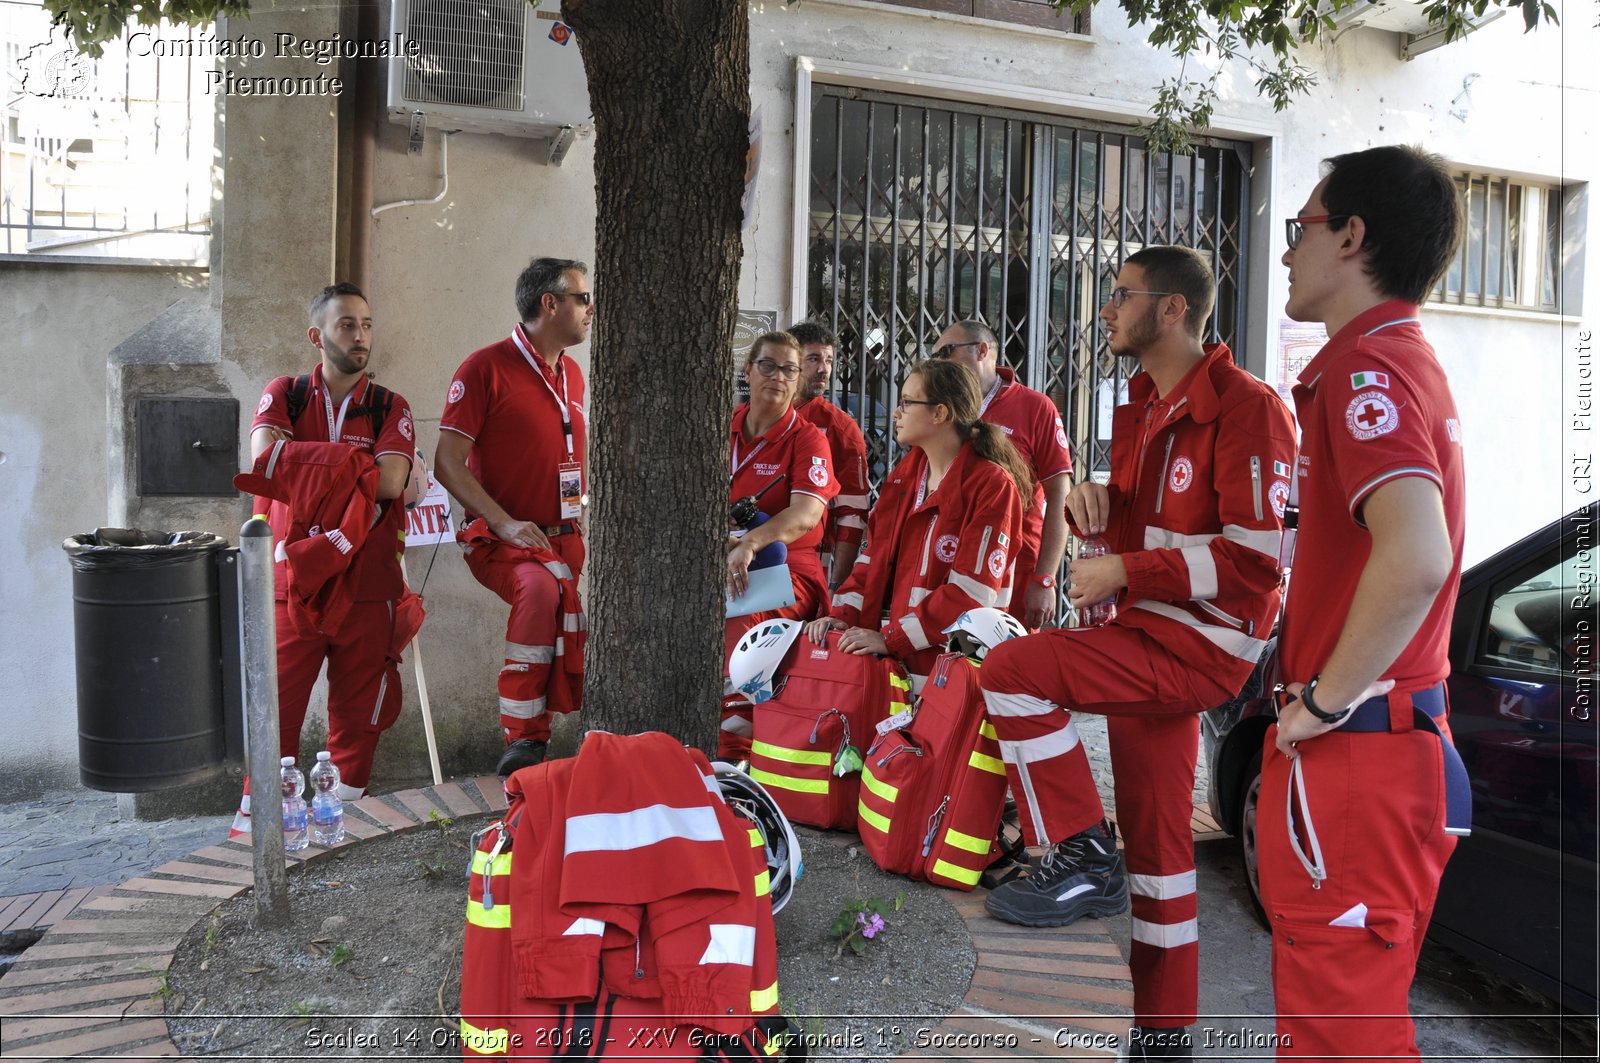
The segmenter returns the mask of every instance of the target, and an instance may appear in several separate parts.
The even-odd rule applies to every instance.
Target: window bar
[[[1457,305],[1465,305],[1469,279],[1467,265],[1467,257],[1470,252],[1470,214],[1472,199],[1472,181],[1469,174],[1464,179],[1462,187],[1462,223],[1465,230],[1459,244],[1457,253],[1460,276],[1456,299]]]
[[[1513,246],[1511,212],[1512,187],[1509,179],[1502,179],[1501,184],[1504,190],[1502,200],[1501,223],[1502,227],[1499,260],[1499,283],[1498,288],[1499,306],[1504,307],[1508,304],[1508,284],[1511,274],[1509,267],[1515,253]],[[1510,305],[1516,305],[1521,301],[1518,297],[1521,293],[1511,292]]]
[[[831,329],[837,336],[839,330],[841,292],[845,290],[842,275],[842,231],[844,226],[843,211],[843,173],[845,113],[845,101],[843,97],[834,97],[835,119],[833,221],[834,247],[832,270],[833,281],[832,308],[830,317]],[[858,353],[865,355],[864,340],[858,340]],[[855,375],[864,377],[864,361],[857,361],[863,367]]]
[[[1213,248],[1212,262],[1214,275],[1217,279],[1218,292],[1212,308],[1211,321],[1213,336],[1220,340],[1222,336],[1222,322],[1221,318],[1224,233],[1224,195],[1227,189],[1225,182],[1225,166],[1221,151],[1213,169],[1216,192],[1214,199],[1216,207],[1210,220]],[[1242,323],[1242,316],[1236,313],[1234,319],[1236,324]],[[1247,211],[1240,210],[1241,225]],[[1240,286],[1235,284],[1235,297]],[[1243,358],[1242,350],[1237,357]],[[1195,217],[1198,226],[1198,212]]]
[[[1130,154],[1129,137],[1123,134],[1120,138],[1119,168],[1120,198],[1118,216],[1117,243],[1117,263],[1119,270],[1127,255],[1129,220],[1128,198],[1129,184],[1129,162]]]
[[[1051,278],[1055,267],[1053,243],[1049,237],[1054,198],[1050,195],[1055,155],[1049,148],[1049,128],[1035,123],[1028,131],[1031,158],[1028,222],[1029,246],[1028,256],[1030,281],[1024,347],[1027,352],[1029,373],[1023,383],[1047,392],[1050,367],[1049,348]]]
[[[1190,170],[1188,195],[1189,199],[1189,246],[1193,247],[1197,245],[1201,226],[1200,217],[1202,206],[1198,180],[1200,149],[1196,149],[1189,157]]]
[[[977,119],[975,173],[976,177],[973,236],[974,301],[970,315],[988,321],[989,317],[985,312],[985,272],[983,268],[984,212],[986,166],[985,145],[987,129],[986,115],[979,115]]]
[[[869,101],[866,108],[864,165],[865,169],[864,194],[862,198],[863,219],[862,224],[860,277],[860,340],[862,355],[861,414],[864,421],[872,421],[866,401],[866,380],[872,356],[870,351],[871,305],[870,263],[873,159],[875,103]]]
[[[1489,231],[1490,220],[1489,209],[1492,198],[1490,191],[1492,184],[1491,177],[1484,175],[1484,188],[1481,238],[1479,250],[1480,266],[1478,305],[1488,306],[1487,294]]]
[[[1009,340],[1013,330],[1009,303],[1010,260],[1011,200],[1014,159],[1012,136],[1012,123],[1007,119],[1002,125],[1001,193],[995,198],[1000,207],[997,217],[1000,241],[999,257],[1000,265],[1000,286],[996,333],[999,346],[996,359],[1004,362]]]
[[[929,191],[931,167],[931,110],[925,107],[921,109],[922,166],[920,188],[920,223],[918,227],[918,310],[917,333],[919,341],[929,327],[928,314],[929,263],[928,244],[928,230],[930,222],[929,205]]]
[[[890,342],[893,346],[894,360],[890,364],[890,375],[899,380],[899,366],[901,362],[901,345],[898,338],[901,327],[901,293],[899,261],[899,206],[899,192],[901,188],[901,150],[904,145],[901,136],[901,123],[906,115],[906,109],[897,105],[894,109],[894,180],[890,187]]]
[[[956,183],[958,171],[959,135],[958,114],[952,110],[949,114],[949,157],[946,193],[945,219],[947,252],[946,257],[946,293],[944,316],[946,323],[956,318],[955,301],[956,251],[955,247],[956,207],[957,200]]]

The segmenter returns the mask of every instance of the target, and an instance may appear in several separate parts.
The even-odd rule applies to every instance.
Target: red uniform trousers
[[[466,555],[466,562],[475,579],[509,604],[504,661],[497,683],[501,724],[507,743],[521,739],[548,742],[551,728],[546,697],[552,670],[558,667],[558,641],[565,636],[560,586],[555,576],[542,564],[529,560],[513,561],[495,560],[490,550],[474,550]],[[571,533],[550,538],[552,549],[568,566],[576,582],[586,555],[582,536]]]
[[[781,610],[765,611],[727,619],[725,625],[724,672],[735,646],[744,633],[761,623],[778,618],[809,621],[824,611],[824,599],[808,581],[797,581],[795,585],[796,603]],[[733,763],[749,758],[753,733],[752,703],[741,694],[725,694],[722,704],[717,759]]]
[[[1302,851],[1311,856],[1305,823],[1308,818],[1324,857],[1327,876],[1318,890],[1291,846],[1286,816],[1291,762],[1276,751],[1276,726],[1266,733],[1257,832],[1260,888],[1273,933],[1273,973],[1280,1058],[1419,1059],[1407,996],[1444,868],[1457,840],[1444,832],[1446,803],[1439,739],[1427,732],[1326,734],[1298,745],[1306,794],[1294,812]]]
[[[1132,907],[1131,970],[1134,984],[1136,1022],[1149,1027],[1179,1027],[1195,1023],[1198,1004],[1198,935],[1191,816],[1198,743],[1198,713],[1234,695],[1143,631],[1114,624],[1096,628],[1055,629],[1003,643],[988,653],[979,677],[1028,843],[1035,845],[1057,843],[1099,822],[1105,814],[1071,714],[1077,711],[1107,716],[1116,803],[1122,828]]]
[[[401,707],[401,685],[396,661],[390,655],[394,623],[393,601],[362,601],[354,603],[334,637],[297,635],[286,601],[276,601],[280,742],[280,755],[299,757],[300,734],[312,689],[326,659],[328,667],[328,749],[345,786],[363,790],[370,780],[374,754],[380,734],[396,721]]]

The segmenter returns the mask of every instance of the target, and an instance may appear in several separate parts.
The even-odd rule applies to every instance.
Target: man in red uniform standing
[[[978,320],[966,320],[949,325],[940,336],[931,356],[952,359],[974,370],[983,394],[982,418],[1001,427],[1027,464],[1034,477],[1033,501],[1025,511],[1022,539],[1018,547],[1014,577],[1017,589],[1008,610],[1029,629],[1039,628],[1055,619],[1058,597],[1056,579],[1068,537],[1064,503],[1070,487],[1071,463],[1063,421],[1048,397],[1018,382],[1012,369],[998,365],[999,343],[992,329]]]
[[[1406,1002],[1445,863],[1471,820],[1465,773],[1450,741],[1443,683],[1449,671],[1447,649],[1462,560],[1464,497],[1460,422],[1444,372],[1420,329],[1419,306],[1453,257],[1461,229],[1458,188],[1439,158],[1409,147],[1389,146],[1334,157],[1296,217],[1287,221],[1288,317],[1323,323],[1331,338],[1300,374],[1294,395],[1303,437],[1294,481],[1298,526],[1278,659],[1289,697],[1265,742],[1257,832],[1261,890],[1273,930],[1273,970],[1281,1057],[1419,1059]]]
[[[308,340],[320,353],[320,362],[307,376],[281,376],[268,383],[257,408],[250,436],[253,460],[279,441],[344,443],[373,453],[378,466],[378,519],[351,561],[354,602],[334,632],[301,633],[289,615],[287,563],[274,564],[281,755],[298,757],[300,734],[311,690],[326,659],[328,667],[328,749],[341,774],[341,793],[349,801],[365,794],[379,737],[397,719],[401,701],[400,681],[392,644],[396,603],[405,593],[399,558],[405,540],[404,495],[415,451],[413,417],[406,399],[374,383],[366,373],[373,335],[371,310],[360,288],[344,282],[324,288],[311,302]],[[267,513],[278,547],[292,519],[287,505],[273,501]]]
[[[839,492],[829,504],[821,551],[831,556],[828,578],[829,588],[837,588],[846,578],[860,550],[869,504],[866,445],[863,434],[855,419],[825,397],[831,380],[837,343],[835,335],[820,323],[805,321],[793,325],[788,331],[800,343],[802,352],[801,386],[796,408],[801,416],[820,429],[827,439]]]
[[[519,321],[508,338],[472,353],[458,369],[447,393],[437,457],[436,477],[462,505],[469,523],[482,519],[490,542],[468,552],[467,563],[476,578],[510,605],[503,666],[498,681],[500,720],[506,745],[496,770],[502,776],[543,761],[550,732],[549,711],[570,711],[576,703],[550,704],[551,678],[579,633],[565,629],[573,613],[564,605],[584,562],[583,509],[587,491],[585,382],[580,368],[564,350],[587,340],[595,309],[584,262],[538,257],[519,275],[515,296]],[[541,561],[528,557],[528,551],[550,556]]]
[[[1258,660],[1278,610],[1281,510],[1295,444],[1290,412],[1272,389],[1234,364],[1226,345],[1201,343],[1216,295],[1212,271],[1203,256],[1185,247],[1149,247],[1127,257],[1101,315],[1113,354],[1136,360],[1142,372],[1129,381],[1129,400],[1113,412],[1110,484],[1080,483],[1067,498],[1068,515],[1079,535],[1105,535],[1112,553],[1071,562],[1070,603],[1081,608],[1117,595],[1117,615],[1105,626],[1056,629],[1002,643],[985,658],[980,681],[1028,842],[1053,847],[1033,875],[997,886],[985,903],[995,917],[1025,926],[1055,926],[1126,910],[1132,894],[1131,968],[1137,1029],[1130,1033],[1130,1058],[1189,1059],[1198,1005],[1198,920],[1191,819],[1200,712],[1235,696]],[[1116,802],[1125,836],[1127,871],[1114,843],[1072,716],[1079,711],[1107,716]]]

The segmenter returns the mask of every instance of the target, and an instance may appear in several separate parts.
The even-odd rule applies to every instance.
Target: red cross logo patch
[[[271,393],[267,393],[262,395],[257,408],[256,412],[258,416],[266,411],[272,405],[273,399]]]
[[[1174,492],[1181,493],[1190,487],[1194,478],[1194,470],[1191,460],[1184,456],[1180,456],[1173,460],[1169,474],[1169,485]]]
[[[447,397],[447,402],[451,404],[459,402],[464,395],[465,391],[464,383],[459,380],[454,380],[450,386]]]
[[[1346,425],[1352,436],[1358,441],[1365,441],[1394,431],[1399,425],[1399,415],[1397,407],[1384,391],[1370,390],[1356,395],[1346,409]]]
[[[937,557],[942,563],[947,564],[953,563],[958,553],[959,541],[955,535],[945,534],[939,537],[935,544],[934,550]]]
[[[809,479],[818,487],[825,487],[829,481],[828,472],[825,465],[812,465],[808,472]]]

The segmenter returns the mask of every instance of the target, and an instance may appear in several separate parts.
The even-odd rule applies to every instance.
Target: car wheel
[[[1257,815],[1261,786],[1262,753],[1258,750],[1252,756],[1241,777],[1239,798],[1240,820],[1237,836],[1240,855],[1255,917],[1263,928],[1270,929],[1260,894],[1257,836]]]

